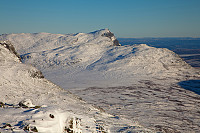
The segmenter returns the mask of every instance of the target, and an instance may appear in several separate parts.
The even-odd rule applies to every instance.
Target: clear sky
[[[108,28],[118,37],[200,37],[200,0],[0,0],[0,34],[7,33],[32,33],[41,32],[60,33],[65,34],[69,33],[86,32],[86,33],[100,29]]]

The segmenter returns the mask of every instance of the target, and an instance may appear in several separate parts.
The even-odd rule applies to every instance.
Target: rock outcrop
[[[20,61],[21,59],[19,55],[16,51],[14,47],[11,43],[11,42],[7,40],[8,41],[0,41],[0,45],[4,46],[5,48],[9,49],[10,52],[16,55],[19,59]]]
[[[113,43],[113,46],[121,46],[119,43],[119,42],[114,35],[115,34],[111,32],[107,29],[105,29],[106,32],[102,34],[102,36],[110,38]]]

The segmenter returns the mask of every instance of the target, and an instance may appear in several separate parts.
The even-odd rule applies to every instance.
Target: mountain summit
[[[89,33],[92,34],[94,34],[96,36],[101,36],[111,38],[109,39],[113,42],[113,46],[121,46],[119,43],[119,42],[114,35],[109,29],[100,29],[102,30],[98,30],[94,32]]]

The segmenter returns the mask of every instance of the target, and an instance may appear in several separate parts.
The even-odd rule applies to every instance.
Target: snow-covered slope
[[[34,67],[30,65],[23,64],[15,51],[15,50],[11,43],[5,41],[0,43],[0,110],[0,132],[46,132],[51,133],[72,132],[80,133],[91,132],[114,132],[143,131],[148,132],[149,130],[145,129],[135,122],[133,121],[120,118],[107,114],[102,110],[94,107],[81,100],[76,96],[72,94],[68,91],[62,89],[56,85],[44,78],[41,72]]]
[[[31,64],[43,72],[44,76],[48,79],[62,87],[70,90],[81,97],[88,102],[102,107],[107,111],[115,115],[122,115],[133,120],[136,118],[142,124],[148,127],[154,127],[160,130],[167,131],[182,131],[189,132],[193,131],[192,124],[196,125],[194,130],[198,131],[200,128],[197,123],[200,122],[200,117],[196,110],[200,109],[197,103],[199,103],[199,96],[191,91],[187,91],[182,87],[178,86],[180,82],[190,80],[200,80],[199,72],[186,63],[177,55],[173,52],[167,49],[150,47],[145,44],[126,46],[121,46],[116,42],[118,42],[111,32],[107,28],[90,33],[62,34],[39,33],[31,34],[29,33],[1,35],[0,39],[6,40],[10,40],[19,52],[24,63]],[[191,116],[191,118],[199,118],[188,122],[183,122],[184,130],[180,123],[185,120],[184,119],[173,121],[174,118],[178,118],[184,112],[177,112],[181,109],[192,110],[193,113],[190,112],[184,113],[184,116]],[[179,104],[175,102],[183,98],[183,104]],[[120,86],[130,86],[128,87],[118,87]],[[160,113],[164,113],[161,117]],[[177,117],[173,117],[175,113]],[[184,97],[187,93],[187,98]],[[121,109],[125,109],[124,110],[120,112]],[[184,93],[178,93],[179,91]]]
[[[130,46],[120,46],[117,42],[118,42],[112,33],[107,29],[103,29],[97,31],[86,34],[87,33],[67,34],[66,35],[60,34],[41,33],[31,34],[16,34],[2,35],[2,39],[7,39],[11,41],[21,55],[23,62],[34,65],[37,68],[42,71],[47,78],[59,85],[65,88],[89,87],[94,86],[108,86],[131,85],[139,80],[154,77],[177,77],[177,75],[181,75],[186,72],[193,72],[192,68],[177,55],[168,49],[161,49],[150,47],[145,44]]]

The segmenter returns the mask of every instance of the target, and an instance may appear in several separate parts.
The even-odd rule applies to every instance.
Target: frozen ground
[[[82,97],[84,100],[101,107],[107,112],[111,114],[117,115],[126,118],[138,121],[140,123],[144,126],[150,128],[154,128],[163,130],[167,132],[173,132],[198,133],[200,130],[200,111],[199,113],[200,107],[200,96],[190,91],[186,90],[175,84],[167,87],[160,84],[156,84],[152,81],[146,80],[139,83],[141,84],[136,84],[131,86],[125,87],[126,86],[118,87],[110,87],[106,88],[92,87],[84,89],[76,88],[78,89],[69,89],[74,93]],[[197,86],[199,90],[200,81],[198,81]]]
[[[141,125],[158,131],[169,132],[197,132],[200,130],[199,121],[199,100],[200,98],[198,94],[200,76],[198,71],[189,65],[173,52],[167,49],[150,47],[145,44],[134,45],[130,46],[122,46],[118,45],[116,39],[107,28],[92,33],[62,34],[39,33],[31,34],[16,34],[2,35],[0,38],[10,40],[20,54],[24,63],[31,64],[43,72],[45,77],[63,88],[71,91],[85,100],[86,102],[94,104],[103,108],[109,113],[119,117],[132,118],[129,120],[133,120],[139,121]],[[195,82],[195,86],[191,85]]]

